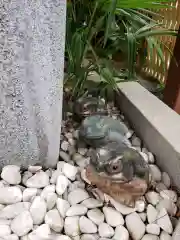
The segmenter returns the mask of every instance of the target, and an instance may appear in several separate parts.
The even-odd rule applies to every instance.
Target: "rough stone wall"
[[[30,164],[41,164],[46,167],[54,166],[58,158],[59,151],[61,116],[63,79],[65,31],[66,0],[4,0],[0,2],[0,167],[7,164],[17,164],[26,167]]]

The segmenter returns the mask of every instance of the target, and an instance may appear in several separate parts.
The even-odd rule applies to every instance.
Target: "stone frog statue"
[[[112,197],[117,201],[130,207],[134,207],[136,202],[140,197],[144,195],[147,190],[150,183],[150,173],[148,164],[144,160],[140,153],[134,149],[129,147],[122,143],[111,142],[104,146],[90,151],[90,163],[86,170],[86,178],[90,181],[91,185],[95,186],[104,193]]]
[[[88,116],[90,116],[98,113],[98,114],[102,115],[106,115],[107,113],[105,102],[103,99],[100,99],[96,97],[89,96],[85,96],[80,98],[73,104],[73,109],[74,117],[76,120],[81,122],[82,120]]]
[[[85,118],[82,122],[79,129],[79,140],[84,142],[90,146],[94,148],[97,148],[105,145],[109,142],[125,143],[125,144],[129,146],[131,145],[128,139],[129,130],[128,129],[124,123],[119,120],[116,120],[108,116],[104,116],[96,114],[97,115],[90,116]]]

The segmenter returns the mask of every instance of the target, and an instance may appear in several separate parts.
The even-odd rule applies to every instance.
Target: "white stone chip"
[[[171,180],[168,174],[169,173],[163,172],[162,175],[162,181],[167,188],[169,188],[171,184]]]
[[[163,208],[165,208],[170,216],[175,216],[175,215],[177,211],[177,205],[175,203],[168,199],[161,199],[159,203],[157,204],[156,209],[159,210]]]
[[[91,209],[101,207],[103,206],[103,202],[99,200],[93,198],[89,198],[85,200],[81,203],[84,205],[89,209]]]
[[[116,201],[112,198],[109,198],[112,205],[113,207],[114,205],[114,208],[122,214],[125,215],[127,215],[136,211],[136,208],[131,208],[124,205]]]
[[[150,171],[152,176],[152,180],[156,182],[160,182],[161,180],[161,172],[157,166],[153,164],[150,164],[149,167],[150,167]]]
[[[0,188],[0,204],[11,204],[19,202],[22,200],[22,192],[20,188],[15,186],[11,186],[13,187],[6,187]]]
[[[14,204],[8,205],[1,210],[0,213],[0,219],[13,219],[21,213],[27,210],[29,210],[31,204],[28,202],[18,202],[20,203],[16,203]]]
[[[67,210],[66,215],[67,216],[78,216],[85,215],[87,212],[87,207],[83,206],[85,205],[79,204],[77,204],[72,206]]]
[[[66,190],[68,186],[69,182],[66,176],[62,175],[59,175],[57,179],[56,186],[56,190],[57,194],[62,195]]]
[[[140,240],[143,236],[145,232],[145,225],[137,213],[132,213],[128,215],[127,215],[125,219],[126,225],[128,230],[130,234],[133,239],[134,240]]]
[[[32,216],[33,222],[33,223],[38,225],[42,223],[44,220],[44,219],[46,212],[47,208],[45,200],[39,196],[36,196],[34,199],[30,208],[30,212]]]
[[[169,234],[164,231],[162,231],[160,235],[160,240],[171,240],[173,239],[172,238]],[[178,240],[179,240],[179,238],[175,239],[172,240]],[[178,235],[178,237],[179,237],[179,236]]]
[[[83,201],[88,198],[89,198],[89,196],[87,192],[83,189],[78,188],[78,189],[73,190],[75,191],[70,192],[68,196],[68,200],[71,205],[74,205]]]
[[[26,182],[26,186],[30,188],[43,188],[47,186],[48,184],[49,186],[49,176],[47,175],[48,174],[42,171],[41,171],[39,172],[38,172],[27,180]]]
[[[167,212],[165,208],[162,208],[159,212],[157,216],[157,219],[156,223],[160,226],[161,229],[170,234],[174,231],[173,230],[172,224],[169,217]]]
[[[100,237],[110,238],[114,235],[114,231],[113,228],[106,223],[101,223],[98,228],[98,232]]]
[[[72,217],[66,217],[65,219],[64,228],[66,235],[68,235],[70,237],[74,237],[79,235],[80,233],[79,221],[79,217],[78,216],[74,216]]]
[[[60,214],[60,217],[61,215],[64,219],[65,218],[67,210],[70,208],[70,205],[68,201],[60,198],[58,198],[56,202],[56,205],[58,210]]]
[[[57,200],[58,199],[57,194],[52,192],[53,193],[49,193],[45,200],[47,205],[47,209],[50,210],[53,208],[54,208],[55,205]]]
[[[146,236],[145,234],[141,240],[159,240],[159,237],[155,235],[150,234],[146,234]]]
[[[78,171],[77,167],[74,166],[68,163],[65,163],[63,166],[62,171],[65,176],[71,180],[74,181],[76,177],[76,175]]]
[[[115,233],[113,237],[113,240],[129,240],[129,233],[125,227],[120,225],[115,228]]]
[[[16,234],[12,234],[10,235],[5,236],[4,235],[3,240],[19,240],[19,238]]]
[[[69,162],[70,161],[70,157],[69,154],[65,153],[67,152],[61,151],[60,150],[59,156],[64,160],[62,161]]]
[[[50,228],[48,224],[43,224],[39,226],[38,225],[36,229],[31,232],[28,236],[27,240],[44,240],[48,239],[47,240],[51,239],[50,236],[51,236],[51,232]]]
[[[160,233],[160,227],[156,224],[147,224],[146,227],[146,231],[147,233],[155,235],[159,235]]]
[[[157,218],[158,212],[153,206],[149,204],[147,207],[147,215],[148,223],[154,223],[155,222]]]
[[[92,209],[88,211],[87,215],[89,219],[93,222],[98,225],[103,222],[104,222],[105,217],[104,216],[104,215],[101,211],[100,209],[96,208],[94,209]]]
[[[0,237],[3,237],[11,234],[11,229],[9,225],[0,225]]]
[[[97,227],[91,220],[84,216],[81,216],[79,220],[79,226],[81,233],[85,233],[89,234],[92,233],[96,233],[97,231]]]
[[[1,175],[1,178],[10,184],[15,185],[19,184],[21,181],[20,167],[15,165],[8,165],[4,167],[3,167]]]
[[[124,225],[124,220],[122,214],[115,209],[114,209],[111,207],[103,207],[103,211],[105,216],[106,221],[110,226],[115,227],[119,225]]]
[[[55,209],[48,211],[46,214],[45,219],[45,223],[49,225],[51,229],[55,231],[56,232],[60,233],[62,230],[64,226],[64,221],[61,217],[57,209]]]
[[[154,205],[158,204],[161,199],[160,195],[157,193],[153,191],[150,191],[145,194],[146,199],[148,202],[149,203],[153,205]]]
[[[28,171],[32,173],[35,173],[41,170],[42,170],[42,166],[32,166],[32,165],[28,167]]]
[[[30,213],[28,212],[30,211],[25,211],[23,212],[13,219],[11,223],[11,228],[13,232],[19,236],[23,236],[27,234],[33,227],[33,221]]]
[[[35,197],[36,196],[38,191],[37,190],[39,189],[35,188],[26,188],[23,192],[23,200],[24,202],[28,201],[31,202],[33,197]]]
[[[45,187],[42,191],[40,195],[42,198],[46,199],[46,197],[47,197],[49,193],[55,193],[55,185],[53,184],[51,185],[49,185]]]
[[[164,190],[160,192],[160,196],[165,199],[171,200],[173,202],[177,202],[177,199],[178,197],[176,192],[172,190]]]
[[[81,239],[82,240],[98,240],[99,238],[100,237],[97,238],[95,234],[82,234]]]

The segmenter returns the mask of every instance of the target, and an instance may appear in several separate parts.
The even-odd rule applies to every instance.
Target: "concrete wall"
[[[55,165],[59,154],[62,97],[63,77],[64,55],[65,29],[66,0],[35,0],[31,1],[25,0],[10,0],[8,1],[1,1],[0,6],[0,83],[0,167],[7,164],[16,164],[26,167],[30,164],[41,164],[46,167]]]
[[[136,132],[141,138],[149,149],[156,155],[157,163],[163,170],[168,172],[172,178],[175,185],[180,191],[180,116],[161,101],[136,82],[128,82],[119,84],[120,89],[120,93],[116,97],[116,102],[129,120]]]

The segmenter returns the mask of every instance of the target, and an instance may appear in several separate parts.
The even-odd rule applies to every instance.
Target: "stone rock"
[[[48,224],[50,228],[56,232],[61,232],[64,226],[64,221],[61,217],[57,209],[55,209],[48,211],[46,214],[45,219],[45,223]]]
[[[71,217],[66,217],[65,219],[64,228],[65,234],[71,237],[74,237],[79,235],[80,233],[79,221],[79,217],[78,216],[75,216]]]
[[[70,217],[71,216],[78,216],[85,215],[87,212],[87,207],[86,207],[81,204],[77,204],[72,206],[67,210],[66,215],[66,216]]]
[[[147,218],[147,214],[143,212],[144,213],[139,213],[139,215],[142,221],[145,222]]]
[[[160,192],[160,194],[162,198],[171,200],[173,202],[177,202],[177,193],[175,191],[171,190],[164,190]]]
[[[150,164],[149,167],[150,167],[150,171],[152,176],[152,180],[156,182],[160,182],[161,180],[161,172],[157,166],[153,164]]]
[[[89,196],[87,192],[83,189],[78,188],[78,189],[73,190],[75,191],[70,192],[68,196],[68,200],[71,205],[74,205],[79,203],[85,200],[85,199],[89,198]]]
[[[147,233],[155,235],[159,235],[160,233],[160,227],[156,224],[147,224],[146,227],[146,231]]]
[[[65,163],[63,166],[62,171],[65,176],[71,180],[74,181],[76,177],[76,175],[78,171],[77,167],[70,165],[72,164]]]
[[[13,187],[6,187],[0,188],[0,204],[11,204],[19,202],[22,200],[22,192],[20,188],[15,186],[11,186]]]
[[[67,150],[68,152],[69,145],[70,145],[68,141],[63,141],[61,144],[61,149],[66,152]]]
[[[64,235],[59,235],[57,236],[56,236],[54,240],[70,240],[72,239],[68,236]]]
[[[26,187],[26,184],[27,180],[33,176],[33,174],[31,172],[27,171],[25,171],[22,178],[22,182]]]
[[[103,222],[104,222],[104,214],[97,208],[93,209],[92,209],[88,211],[87,215],[89,219],[93,222],[98,225]]]
[[[155,188],[158,193],[160,193],[162,191],[167,190],[167,187],[163,184],[165,183],[160,182],[158,184],[157,182],[156,188]]]
[[[10,226],[6,225],[0,225],[0,237],[3,237],[11,234],[11,230]]]
[[[42,166],[29,166],[28,169],[28,171],[34,174],[35,173],[42,170]]]
[[[49,176],[47,175],[48,174],[42,171],[41,171],[39,172],[38,172],[27,180],[26,182],[26,186],[30,188],[43,188],[47,186],[48,184],[49,186]]]
[[[146,163],[148,163],[148,157],[146,153],[142,152],[140,152],[141,155]]]
[[[172,238],[169,234],[164,231],[162,231],[160,235],[160,240],[172,240]],[[176,240],[175,238],[174,240]]]
[[[115,233],[113,237],[113,240],[129,240],[129,233],[125,227],[120,225],[115,228]]]
[[[55,185],[49,185],[45,187],[42,191],[40,196],[45,199],[47,198],[45,197],[47,197],[49,193],[55,193]]]
[[[162,181],[167,188],[169,188],[171,184],[171,180],[169,176],[166,172],[163,172],[162,175]]]
[[[56,184],[57,180],[57,179],[61,174],[62,176],[62,172],[59,170],[55,170],[52,174],[50,181],[51,184]]]
[[[19,237],[15,234],[10,234],[12,235],[3,236],[3,240],[19,240]]]
[[[82,240],[98,240],[98,238],[93,234],[82,234],[81,239]]]
[[[147,153],[148,157],[148,162],[152,164],[156,161],[155,160],[154,155],[150,152]]]
[[[36,196],[33,201],[31,205],[30,210],[31,216],[32,214],[33,223],[38,225],[42,223],[44,219],[46,212],[47,208],[45,200],[39,196]]]
[[[85,187],[85,183],[80,181],[77,181],[73,182],[73,183],[69,185],[68,190],[68,192],[70,192],[78,188],[82,188],[83,190]]]
[[[167,211],[169,215],[174,216],[175,216],[175,215],[177,211],[177,207],[175,203],[168,199],[161,199],[159,203],[157,204],[156,209],[159,210],[163,208],[165,208]]]
[[[131,208],[124,205],[116,201],[112,198],[110,198],[110,202],[114,208],[122,214],[125,215],[127,215],[136,211],[136,208]]]
[[[153,206],[149,204],[147,207],[147,215],[148,223],[152,223],[156,221],[158,213],[158,212]]]
[[[84,205],[89,209],[91,209],[101,207],[103,206],[103,202],[93,198],[89,198],[85,200],[81,203]]]
[[[170,234],[174,231],[173,230],[172,224],[169,217],[167,212],[165,208],[162,208],[159,212],[157,216],[157,218],[156,222],[159,226],[161,229]]]
[[[57,199],[58,199],[57,194],[52,192],[53,193],[49,193],[48,196],[46,196],[45,202],[46,200],[47,209],[50,210],[55,206]]]
[[[63,174],[62,170],[65,163],[64,161],[58,161],[57,166],[56,168],[58,169],[56,170],[61,172],[61,174]]]
[[[30,213],[28,212],[30,211],[25,211],[21,213],[12,220],[11,225],[11,230],[16,234],[21,237],[22,236],[26,235],[31,229],[32,231],[33,225],[33,221]]]
[[[140,213],[143,212],[144,212],[146,205],[145,200],[137,200],[135,203],[135,207],[136,211]]]
[[[4,167],[3,167],[1,175],[1,178],[10,184],[15,185],[19,184],[21,181],[20,167],[15,165],[8,165]]]
[[[32,198],[36,196],[37,194],[37,188],[26,188],[23,192],[23,201],[26,202],[26,201],[29,202],[27,201],[31,202]]]
[[[69,154],[65,153],[67,152],[61,151],[60,151],[59,155],[62,160],[66,162],[69,162],[70,161],[70,157]]]
[[[51,232],[50,228],[48,224],[43,224],[39,226],[28,235],[28,239],[26,240],[37,240],[50,239],[50,236]]]
[[[150,234],[146,234],[146,236],[145,234],[141,240],[159,240],[159,237],[155,235]]]
[[[84,216],[81,216],[79,220],[79,226],[81,233],[85,233],[89,234],[98,232],[97,231],[97,227],[96,226],[91,220]]]
[[[11,221],[12,220],[5,219],[1,219],[0,217],[0,225],[10,225]]]
[[[158,204],[161,198],[159,194],[153,191],[150,191],[145,194],[145,195],[147,202],[153,205],[154,205]]]
[[[20,203],[11,204],[13,205],[8,205],[1,210],[0,213],[0,219],[13,219],[21,213],[27,210],[29,210],[30,206],[30,203],[28,202],[18,202]]]
[[[61,175],[59,176],[58,176],[56,184],[56,190],[57,194],[62,195],[66,190],[69,184],[69,182],[66,176],[62,175]]]
[[[114,235],[114,231],[113,228],[106,223],[101,223],[98,228],[98,232],[100,237],[110,238]]]
[[[130,235],[131,235],[132,239],[135,240],[140,240],[143,236],[145,232],[145,225],[142,221],[138,214],[136,213],[132,213],[128,215],[127,215],[125,219],[126,225]]]
[[[59,212],[62,217],[65,218],[67,210],[71,207],[70,206],[69,202],[63,199],[59,198],[58,198],[56,202],[56,205]]]
[[[116,210],[111,207],[103,207],[103,211],[105,216],[106,221],[110,226],[115,227],[119,225],[124,225],[124,220],[122,214]]]

